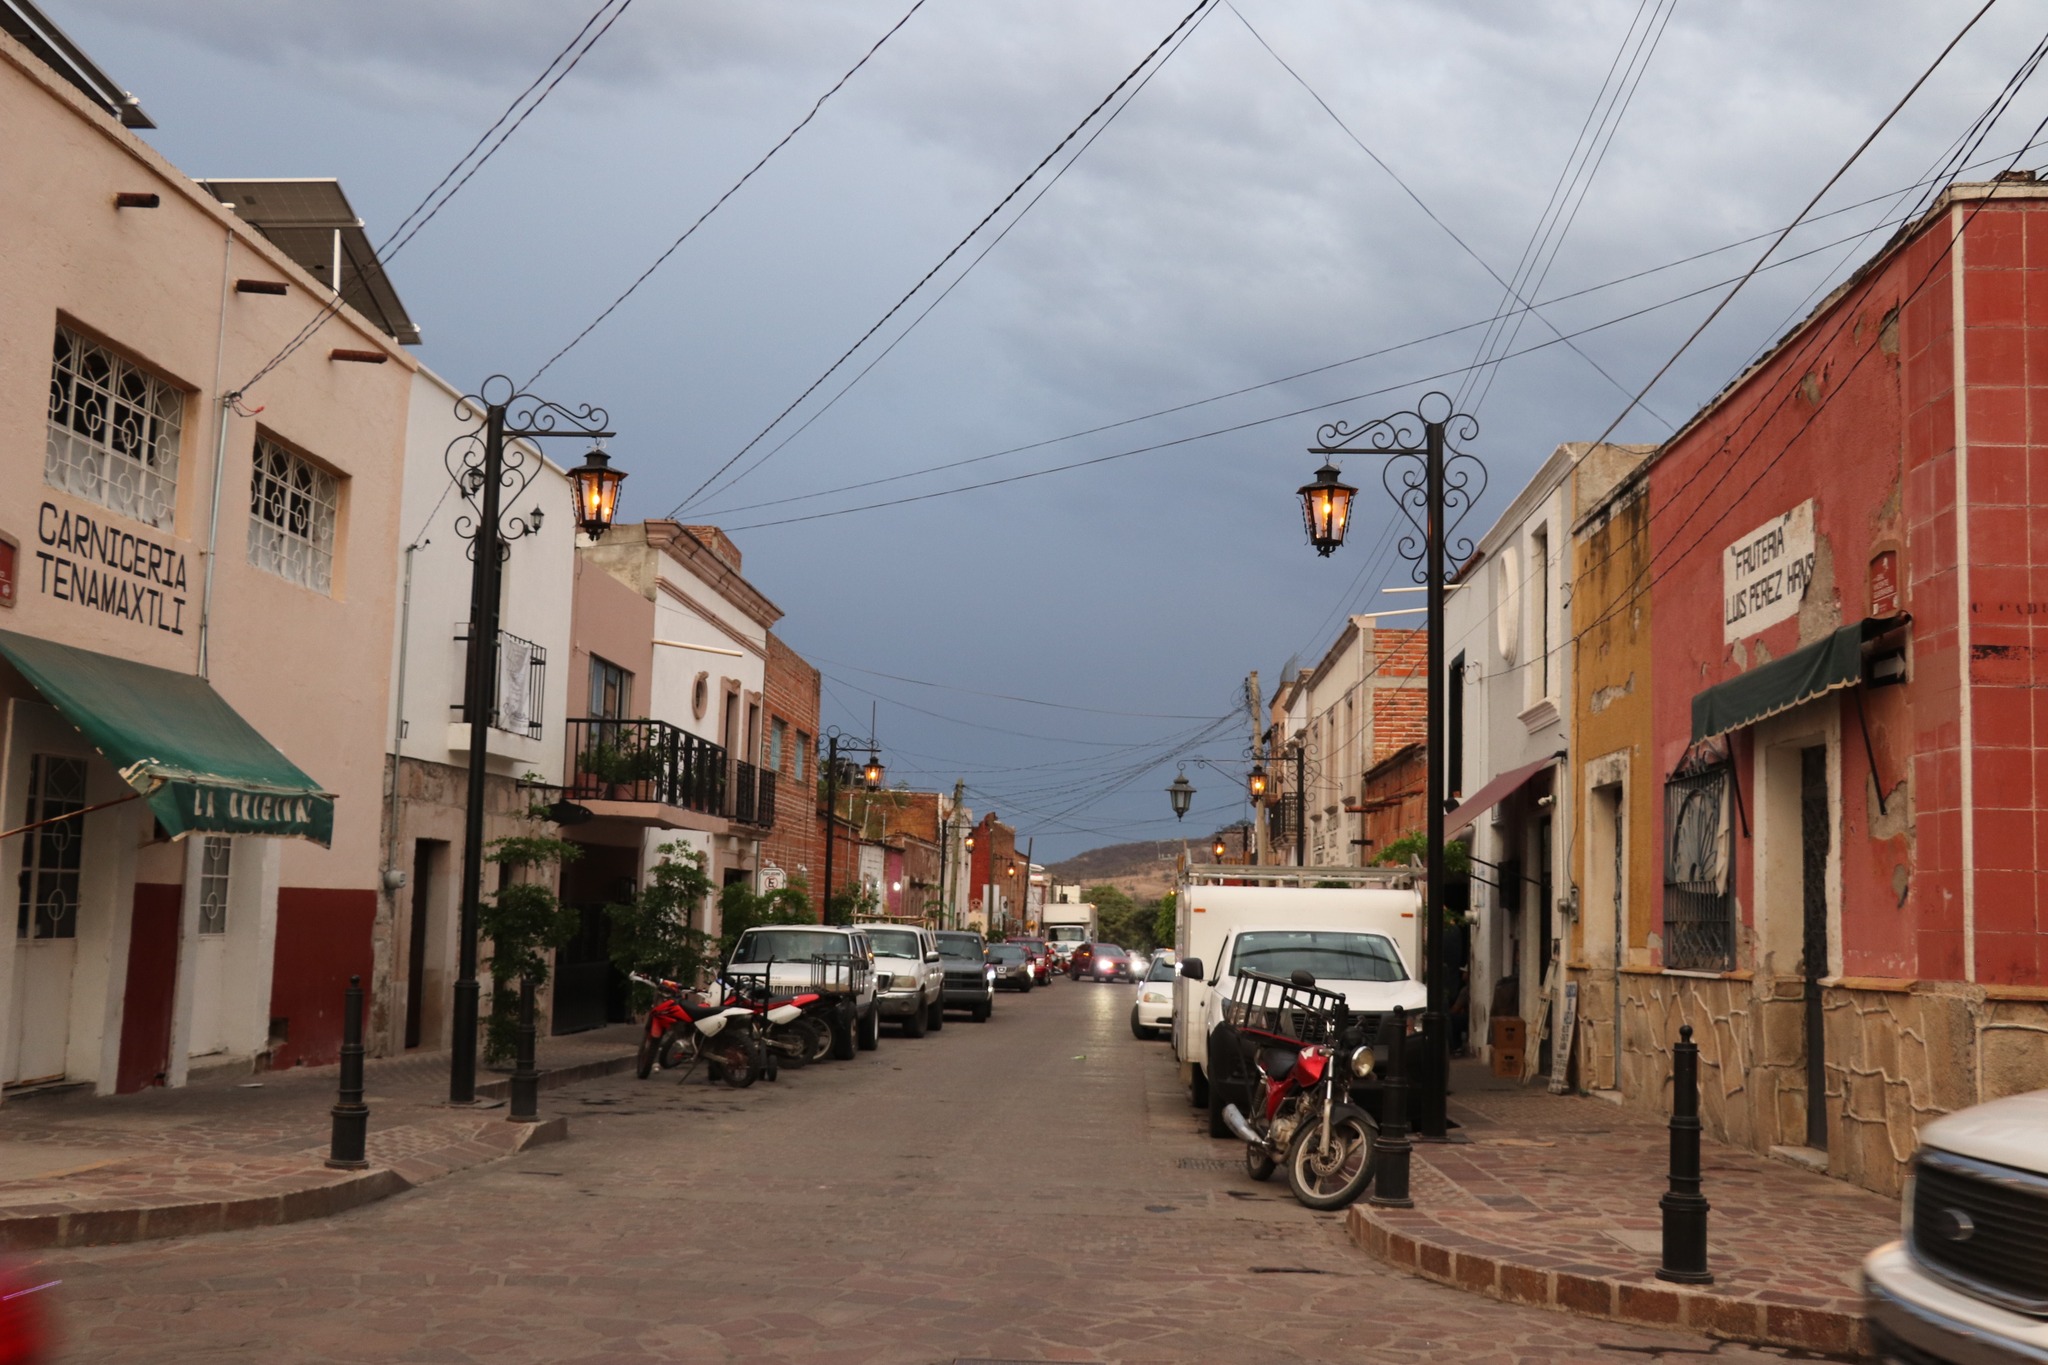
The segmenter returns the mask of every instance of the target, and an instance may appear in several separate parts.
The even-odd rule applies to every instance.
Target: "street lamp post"
[[[836,802],[840,765],[841,739],[846,739],[846,749],[868,753],[869,760],[863,769],[863,784],[869,792],[878,789],[881,784],[883,770],[872,735],[863,741],[844,734],[834,725],[827,730],[826,781],[826,845],[824,861],[823,915],[828,923],[830,918],[837,822]]]
[[[1383,457],[1382,484],[1413,531],[1403,534],[1395,547],[1427,590],[1427,722],[1426,845],[1427,1002],[1424,1020],[1425,1075],[1417,1098],[1416,1129],[1422,1136],[1442,1138],[1447,1129],[1449,987],[1443,899],[1444,883],[1445,768],[1444,627],[1448,541],[1487,486],[1486,466],[1458,445],[1476,439],[1480,427],[1475,417],[1458,412],[1447,395],[1432,391],[1414,409],[1358,425],[1334,422],[1323,425],[1309,453],[1325,457],[1356,455]],[[1327,462],[1300,492],[1311,543],[1325,557],[1343,542],[1353,490],[1337,481],[1337,470]],[[1462,562],[1473,550],[1469,539],[1460,541],[1454,556]]]
[[[459,418],[482,417],[480,425],[456,437],[444,452],[444,466],[471,509],[456,519],[456,532],[471,543],[472,575],[463,711],[469,734],[463,868],[459,914],[458,971],[453,1000],[449,1099],[452,1104],[474,1104],[480,991],[476,973],[484,843],[488,733],[495,709],[502,568],[512,542],[539,531],[542,509],[502,518],[506,502],[516,503],[538,473],[539,458],[505,442],[571,436],[597,441],[612,435],[605,411],[586,405],[573,410],[520,391],[502,374],[485,381],[480,394],[459,399],[454,409]],[[625,475],[611,468],[601,448],[595,448],[571,477],[579,526],[594,540],[608,528],[616,511],[618,487]]]

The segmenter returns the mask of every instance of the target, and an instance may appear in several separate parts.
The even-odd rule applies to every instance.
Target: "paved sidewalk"
[[[446,1106],[447,1053],[415,1054],[366,1063],[365,1100],[370,1109],[366,1171],[332,1170],[325,1166],[338,1066],[252,1074],[238,1065],[198,1073],[186,1088],[101,1098],[79,1091],[13,1094],[0,1109],[0,1249],[25,1250],[110,1244],[270,1225],[328,1216],[568,1134],[565,1119],[551,1118],[544,1092],[539,1125],[507,1122],[504,1075],[485,1071],[479,1077],[478,1093],[488,1107],[457,1109]],[[625,1025],[541,1042],[539,1061],[544,1089],[627,1070],[632,1064],[638,1029]]]
[[[1659,1198],[1667,1186],[1668,1130],[1660,1120],[1597,1099],[1564,1097],[1492,1081],[1474,1064],[1460,1063],[1450,1109],[1466,1142],[1416,1145],[1412,1170],[1412,1211],[1356,1205],[1347,1218],[1353,1240],[1378,1259],[1432,1280],[1506,1300],[1645,1325],[1685,1328],[1733,1340],[1851,1356],[1862,1345],[1857,1269],[1867,1250],[1898,1236],[1899,1205],[1846,1183],[1710,1141],[1703,1144],[1704,1193],[1709,1201],[1709,1287],[1677,1286],[1654,1278],[1661,1255]]]

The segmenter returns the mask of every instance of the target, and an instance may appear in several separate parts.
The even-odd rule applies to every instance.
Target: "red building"
[[[1919,1122],[1994,1095],[2048,1084],[2041,933],[2048,897],[2048,529],[2035,504],[2048,498],[2048,188],[2023,179],[1954,187],[1659,450],[1649,467],[1648,617],[1653,621],[1651,753],[1664,791],[1657,839],[1663,895],[1625,978],[1624,1090],[1656,1101],[1680,1021],[1699,1030],[1710,1128],[1756,1149],[1812,1148],[1838,1176],[1896,1190]]]
[[[824,823],[818,792],[816,741],[820,700],[820,673],[770,632],[767,638],[764,696],[766,715],[762,741],[765,764],[778,775],[779,796],[772,825],[761,843],[761,873],[766,889],[801,879],[808,886],[814,908],[822,921],[824,905],[823,869]]]
[[[988,934],[1021,931],[1004,928],[1007,921],[1020,921],[1026,872],[1013,828],[999,821],[994,812],[985,813],[972,831],[973,846],[970,854],[968,900],[972,916]]]

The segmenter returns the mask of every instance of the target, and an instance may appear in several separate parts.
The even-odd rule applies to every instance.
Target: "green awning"
[[[334,800],[238,714],[203,678],[0,630],[0,652],[66,720],[75,726],[143,797],[173,838],[190,833],[259,834],[302,837],[325,846],[331,844]]]
[[[1840,628],[1830,636],[1698,693],[1693,699],[1692,740],[1697,743],[1755,723],[1834,690],[1858,684],[1862,676],[1862,646],[1868,622]]]

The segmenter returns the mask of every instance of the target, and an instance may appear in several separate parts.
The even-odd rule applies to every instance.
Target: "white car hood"
[[[2048,1090],[2039,1090],[1990,1101],[1936,1120],[1919,1134],[1923,1145],[1968,1157],[2038,1173],[2048,1173]]]

